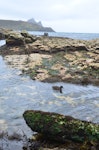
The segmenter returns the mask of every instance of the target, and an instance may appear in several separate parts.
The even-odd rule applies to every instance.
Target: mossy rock
[[[83,142],[85,141],[98,143],[99,141],[99,125],[97,124],[85,121],[82,121],[78,119],[76,119],[70,116],[65,116],[60,114],[54,113],[45,112],[33,110],[29,110],[24,112],[23,116],[27,124],[32,130],[42,134],[47,138],[52,140],[56,140],[62,142],[64,142],[69,139],[70,140],[76,141],[79,142]]]

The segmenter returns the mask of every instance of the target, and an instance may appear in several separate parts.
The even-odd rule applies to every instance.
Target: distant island
[[[4,20],[0,19],[0,28],[12,29],[13,30],[18,30],[23,31],[21,30],[33,31],[37,31],[52,32],[56,32],[50,27],[44,27],[41,22],[42,21],[36,22],[34,18],[32,18],[26,21],[24,21],[18,20],[20,21],[10,20]]]

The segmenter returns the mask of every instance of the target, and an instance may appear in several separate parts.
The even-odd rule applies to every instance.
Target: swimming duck
[[[53,90],[61,91],[59,92],[62,93],[62,90],[63,86],[52,86]]]

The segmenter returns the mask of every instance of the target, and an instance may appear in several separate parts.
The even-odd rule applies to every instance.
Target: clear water
[[[77,118],[94,122],[99,123],[99,87],[93,86],[92,85],[86,86],[77,85],[64,83],[44,83],[36,81],[31,80],[28,76],[18,76],[21,72],[18,70],[10,67],[4,62],[3,57],[0,56],[0,131],[6,130],[9,131],[13,131],[24,130],[28,135],[31,131],[30,130],[25,123],[25,122],[22,115],[25,110],[32,109],[46,111],[55,112],[67,115],[70,115],[76,118]],[[63,88],[63,92],[62,94],[53,90],[52,87],[54,85],[61,85],[65,88]],[[1,46],[6,41],[0,41]]]

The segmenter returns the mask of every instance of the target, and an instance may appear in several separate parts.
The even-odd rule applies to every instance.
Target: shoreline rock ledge
[[[23,116],[25,120],[27,125],[33,130],[31,131],[35,131],[41,134],[47,139],[61,142],[65,142],[68,140],[79,142],[87,142],[91,144],[92,143],[99,144],[99,124],[94,123],[80,120],[78,119],[76,119],[70,116],[67,116],[56,113],[46,112],[35,110],[28,110],[24,112]]]
[[[34,80],[38,80],[44,82],[65,82],[85,85],[92,84],[96,86],[99,86],[99,39],[89,40],[79,40],[67,38],[58,37],[44,36],[39,36],[31,35],[25,31],[19,32],[16,31],[2,30],[1,35],[1,37],[5,37],[6,43],[5,45],[0,47],[0,54],[4,57],[7,62],[7,64],[9,64],[16,68],[21,70],[23,74],[27,74]],[[19,60],[19,56],[20,54],[20,58]]]

